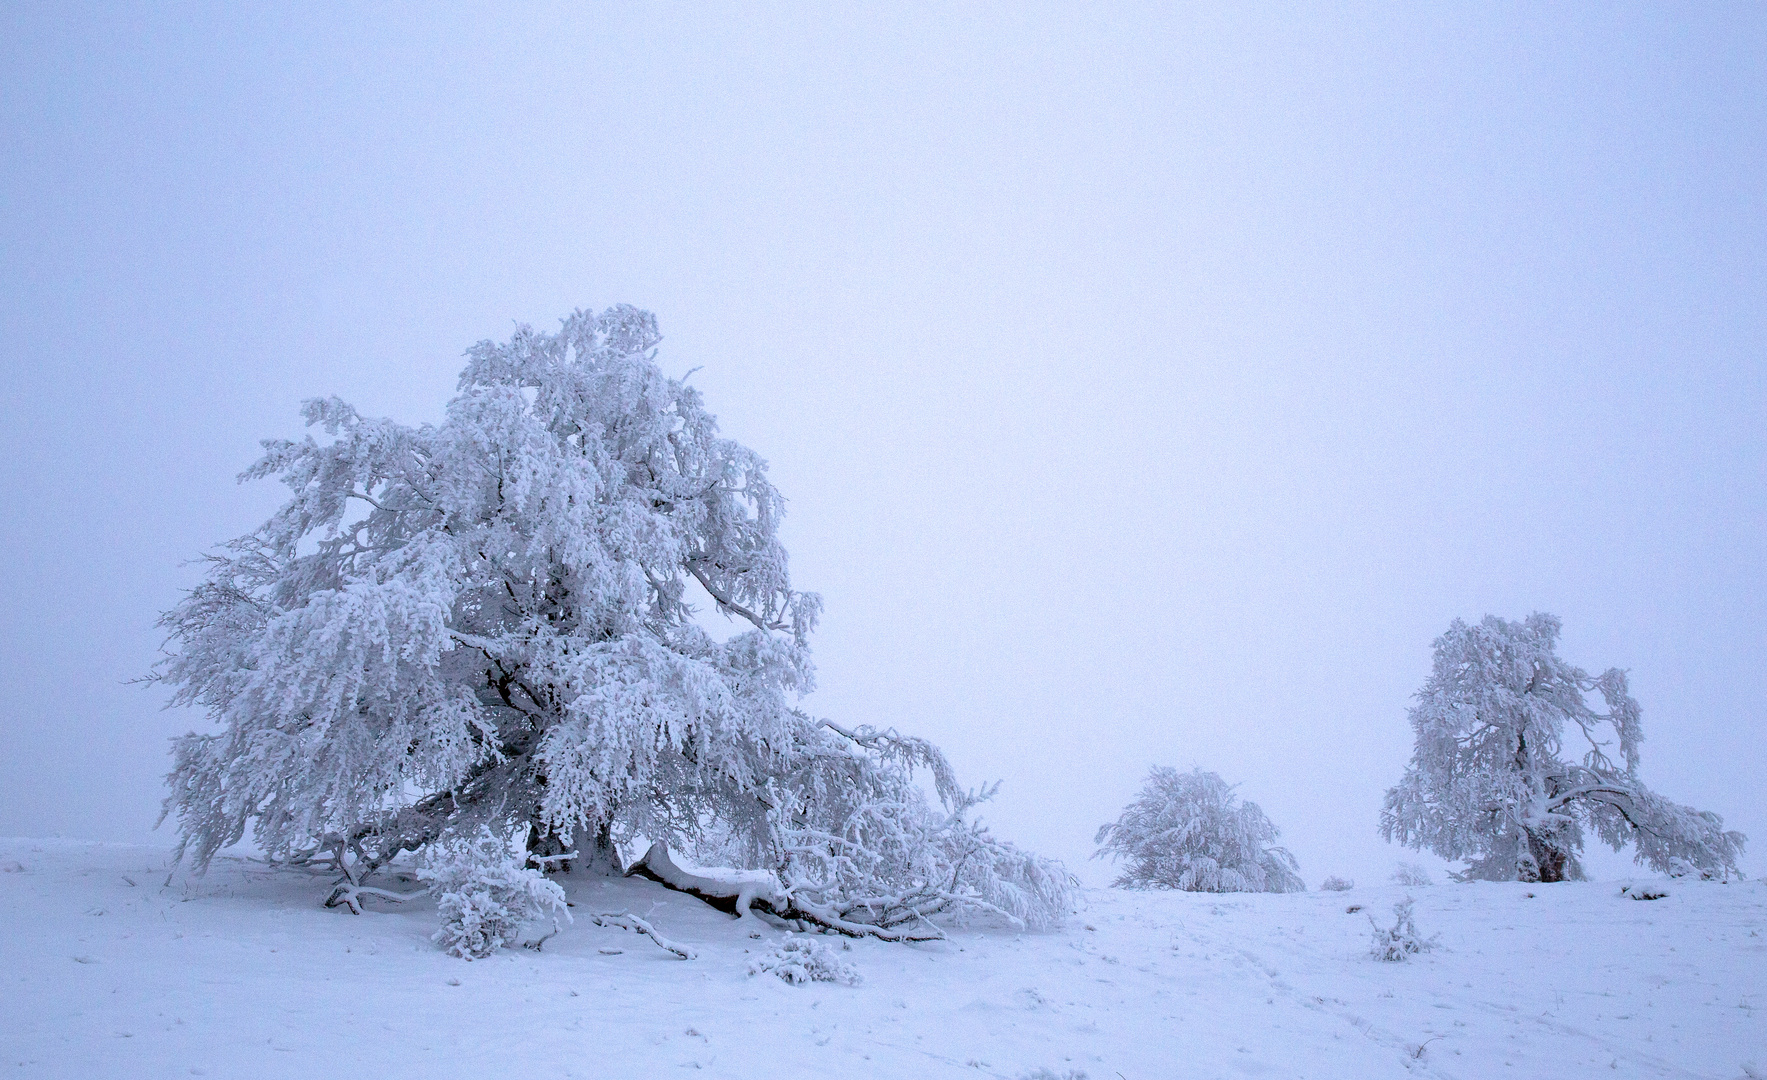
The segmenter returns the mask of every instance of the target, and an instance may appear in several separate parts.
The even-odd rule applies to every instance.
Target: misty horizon
[[[789,507],[781,529],[797,586],[823,594],[811,713],[931,738],[968,784],[1003,783],[982,814],[1000,835],[1105,883],[1092,840],[1155,766],[1213,769],[1269,814],[1311,888],[1331,874],[1382,883],[1399,860],[1442,861],[1379,840],[1376,815],[1412,750],[1406,713],[1451,620],[1557,614],[1570,664],[1626,669],[1642,711],[1644,780],[1752,836],[1741,866],[1766,873],[1764,555],[1764,165],[1767,23],[1754,8],[1675,11],[1228,15],[1162,12],[709,17],[539,14],[526,24],[427,14],[397,25],[340,16],[17,9],[6,17],[5,320],[5,645],[19,672],[0,726],[0,834],[174,844],[171,825],[156,831],[170,738],[208,722],[135,685],[160,655],[156,621],[201,575],[190,560],[261,523],[285,496],[273,481],[235,484],[265,438],[302,438],[299,402],[331,395],[406,424],[439,422],[469,345],[623,302],[658,315],[664,373],[690,376],[727,435],[761,454]],[[1591,837],[1584,860],[1598,879],[1636,870]]]

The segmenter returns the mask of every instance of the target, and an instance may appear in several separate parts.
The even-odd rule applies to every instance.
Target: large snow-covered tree
[[[1720,816],[1666,800],[1639,781],[1640,709],[1629,693],[1625,672],[1613,668],[1595,677],[1559,658],[1555,649],[1562,624],[1553,615],[1536,613],[1520,623],[1488,616],[1476,626],[1457,619],[1434,644],[1434,667],[1409,714],[1416,741],[1412,758],[1400,783],[1387,792],[1380,820],[1383,837],[1467,863],[1462,878],[1555,882],[1584,876],[1578,861],[1587,828],[1618,851],[1631,842],[1637,861],[1665,873],[1734,873],[1745,837],[1724,829]],[[1602,708],[1592,707],[1589,695],[1600,694]]]
[[[178,818],[182,847],[199,865],[246,834],[276,860],[330,860],[353,907],[364,875],[443,837],[522,833],[538,867],[557,868],[562,851],[610,868],[624,838],[690,844],[709,833],[738,838],[757,865],[786,872],[828,852],[811,893],[838,922],[844,896],[866,892],[853,877],[858,840],[841,832],[878,805],[847,806],[856,791],[888,792],[905,804],[920,796],[911,771],[932,767],[942,801],[891,818],[918,821],[924,838],[977,832],[943,757],[922,741],[816,721],[791,703],[814,684],[807,641],[821,601],[793,588],[777,530],[784,504],[756,453],[722,436],[696,389],[662,374],[653,356],[660,337],[651,314],[624,306],[568,317],[556,334],[521,328],[508,342],[475,345],[441,424],[416,427],[364,417],[338,399],[308,401],[304,415],[326,438],[271,442],[242,479],[278,477],[293,495],[267,523],[212,556],[208,577],[164,618],[170,649],[156,676],[174,689],[173,703],[204,708],[218,729],[177,739],[166,810]],[[950,867],[922,847],[906,860],[872,849],[904,897]],[[997,905],[969,859],[971,881],[947,874],[938,884],[952,899],[898,914],[910,922],[933,908]],[[707,605],[744,629],[719,641],[695,617]],[[978,831],[995,855],[1011,850]]]
[[[1240,801],[1232,786],[1215,773],[1197,768],[1185,773],[1169,767],[1153,767],[1135,799],[1114,822],[1101,827],[1094,841],[1102,846],[1095,857],[1112,856],[1125,860],[1125,870],[1113,884],[1119,887],[1210,892],[1294,892],[1306,889],[1291,853],[1275,844],[1280,832],[1256,803]]]

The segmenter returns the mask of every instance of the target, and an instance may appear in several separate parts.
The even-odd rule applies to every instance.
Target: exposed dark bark
[[[1553,837],[1529,830],[1524,833],[1527,847],[1518,863],[1517,879],[1526,882],[1555,883],[1567,880],[1567,871],[1574,865],[1570,851],[1555,843]]]
[[[694,897],[721,911],[734,917],[740,917],[743,913],[738,910],[738,897],[734,895],[717,895],[692,886],[683,887],[670,882],[658,874],[642,860],[635,863],[625,872],[625,876],[643,878]],[[750,908],[767,912],[770,906],[755,901]]]

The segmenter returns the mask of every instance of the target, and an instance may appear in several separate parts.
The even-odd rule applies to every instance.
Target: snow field
[[[219,858],[207,878],[167,877],[164,850],[56,840],[0,840],[0,1070],[13,1077],[485,1077],[489,1076],[1004,1077],[1083,1071],[1093,1080],[1181,1077],[1664,1077],[1736,1080],[1767,1067],[1767,885],[1670,881],[1660,901],[1623,898],[1619,883],[1446,885],[1281,895],[1088,892],[1088,907],[1057,932],[1020,934],[997,924],[958,929],[947,942],[908,946],[861,940],[839,954],[864,976],[857,987],[746,974],[786,936],[645,882],[564,878],[579,920],[537,954],[522,949],[467,963],[436,948],[434,903],[374,907],[361,917],[321,908],[327,879]],[[1435,950],[1396,964],[1368,959],[1369,913],[1390,926],[1394,901],[1411,894],[1420,931],[1439,937]],[[590,925],[584,913],[626,910],[699,953],[682,962],[635,934]]]

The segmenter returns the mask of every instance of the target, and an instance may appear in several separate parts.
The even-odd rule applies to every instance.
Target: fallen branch
[[[696,873],[684,869],[674,862],[666,845],[659,842],[627,870],[627,876],[643,877],[696,898],[738,918],[752,917],[758,913],[789,922],[809,924],[823,930],[855,938],[871,937],[894,942],[941,940],[944,932],[920,916],[912,928],[889,927],[852,921],[833,909],[805,903],[792,895],[772,872],[719,869],[714,873]]]
[[[650,924],[640,917],[623,912],[593,914],[588,917],[594,925],[631,931],[648,937],[660,947],[684,960],[694,960],[697,955],[692,949],[674,942],[663,936]]]
[[[428,894],[429,889],[425,888],[406,893],[355,884],[346,878],[337,882],[324,904],[327,908],[343,906],[349,909],[352,914],[361,914],[363,897],[375,897],[393,902],[402,902]]]

